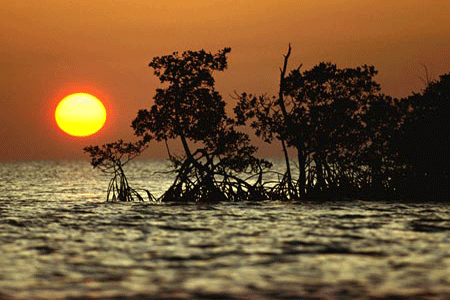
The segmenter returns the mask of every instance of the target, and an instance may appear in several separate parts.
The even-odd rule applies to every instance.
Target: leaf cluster
[[[133,128],[138,136],[143,136],[145,141],[155,140],[159,141],[176,138],[182,136],[196,142],[204,139],[225,121],[225,103],[220,95],[214,88],[214,82],[213,71],[223,71],[227,66],[226,54],[230,52],[230,48],[225,48],[214,55],[203,50],[199,51],[187,51],[180,54],[176,53],[160,57],[155,57],[149,65],[154,70],[154,74],[159,77],[160,81],[169,85],[165,88],[158,88],[154,97],[154,104],[149,110],[145,109],[139,111],[138,115],[132,123]]]

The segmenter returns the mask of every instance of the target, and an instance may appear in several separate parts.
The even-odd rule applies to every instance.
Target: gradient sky
[[[341,67],[353,67],[363,64],[373,64],[379,71],[377,78],[386,94],[402,98],[424,87],[420,77],[425,75],[423,65],[427,65],[431,78],[450,72],[450,0],[202,0],[167,0],[161,1],[133,0],[16,0],[2,3],[0,10],[0,161],[25,160],[69,159],[88,158],[81,150],[83,146],[108,142],[121,138],[128,140],[133,138],[130,124],[138,109],[151,106],[154,89],[160,84],[147,65],[153,57],[179,51],[205,49],[213,52],[224,47],[231,47],[228,70],[216,76],[218,89],[231,106],[233,92],[276,93],[280,67],[289,42],[294,47],[289,67],[293,68],[302,63],[306,69],[322,61],[330,61]],[[109,115],[106,127],[94,136],[86,138],[69,137],[57,128],[52,120],[56,101],[71,92],[91,92],[105,102]],[[164,156],[165,150],[156,144],[147,155]],[[268,155],[278,154],[277,148],[263,147],[262,152]]]

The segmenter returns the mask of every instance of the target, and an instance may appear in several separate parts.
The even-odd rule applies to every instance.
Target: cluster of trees
[[[308,70],[298,67],[288,72],[288,61],[292,51],[290,46],[280,71],[279,92],[276,96],[242,94],[238,95],[233,117],[226,114],[224,98],[216,91],[213,72],[226,70],[229,47],[212,54],[205,51],[189,51],[154,58],[149,65],[165,87],[156,90],[153,107],[141,110],[131,124],[139,141],[131,143],[116,142],[99,146],[89,146],[84,149],[91,157],[92,165],[112,174],[107,199],[125,201],[143,199],[137,191],[129,186],[122,166],[145,150],[152,141],[165,142],[175,175],[173,185],[160,197],[161,201],[201,202],[271,199],[284,200],[353,198],[377,199],[385,196],[401,198],[440,197],[443,192],[449,194],[449,131],[445,125],[450,108],[450,74],[441,76],[439,81],[428,82],[424,90],[404,99],[397,99],[382,93],[380,86],[374,79],[377,73],[373,65],[341,69],[331,63],[321,63]],[[270,162],[255,156],[257,148],[252,145],[248,134],[241,130],[247,126],[251,127],[256,135],[268,143],[280,143],[285,159],[285,172],[275,184],[267,185],[263,178],[271,166]],[[179,139],[184,151],[183,155],[173,155],[169,148],[168,140]],[[289,147],[296,153],[295,164],[289,156]],[[149,198],[155,198],[146,190]],[[293,172],[294,164],[298,172]]]

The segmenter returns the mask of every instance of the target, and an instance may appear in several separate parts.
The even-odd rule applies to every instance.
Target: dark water
[[[436,204],[396,204],[360,202],[318,204],[256,203],[227,203],[211,205],[175,205],[152,203],[105,203],[105,190],[108,178],[91,169],[87,162],[29,162],[0,164],[0,299],[66,299],[70,298],[165,299],[377,299],[450,299],[450,225],[449,206]],[[165,169],[165,163],[158,161],[140,161],[131,166],[129,178],[134,185],[149,188],[158,194],[170,183],[168,174],[149,175],[152,171]]]

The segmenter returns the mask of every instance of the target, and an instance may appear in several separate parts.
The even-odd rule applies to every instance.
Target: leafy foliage
[[[171,55],[155,57],[149,65],[154,70],[154,74],[159,77],[161,82],[169,85],[165,88],[158,88],[154,97],[155,104],[148,110],[139,110],[137,118],[131,123],[138,136],[143,136],[146,141],[153,139],[160,141],[180,137],[197,142],[206,139],[219,126],[225,121],[225,104],[220,95],[214,88],[215,81],[212,75],[213,71],[222,71],[227,67],[226,54],[230,52],[230,48],[225,48],[216,54],[212,54],[205,51],[187,51],[180,55],[176,52]]]
[[[424,91],[401,100],[382,94],[380,85],[374,80],[377,72],[373,66],[364,65],[354,68],[338,68],[335,64],[322,62],[308,70],[301,70],[301,66],[288,72],[287,67],[291,51],[290,46],[280,72],[279,92],[277,96],[241,94],[234,109],[234,119],[227,116],[225,102],[215,88],[214,72],[226,70],[229,47],[212,54],[204,50],[183,52],[154,58],[149,65],[164,87],[156,89],[153,106],[140,110],[131,124],[139,141],[127,144],[121,140],[101,146],[89,146],[84,149],[91,157],[91,165],[113,176],[108,187],[107,200],[131,201],[143,199],[137,191],[129,186],[123,166],[147,149],[150,142],[165,142],[175,175],[174,182],[161,197],[160,201],[201,202],[234,201],[266,199],[292,200],[348,197],[379,198],[384,196],[415,197],[437,196],[436,190],[450,196],[450,179],[449,164],[450,133],[447,120],[450,113],[450,74],[442,75],[439,81],[430,81]],[[251,144],[248,134],[238,130],[247,124],[267,143],[280,142],[285,159],[286,170],[275,184],[264,182],[263,176],[271,166],[269,162],[255,157],[257,148]],[[293,179],[288,148],[293,149],[297,158],[298,177]],[[183,153],[174,156],[169,148],[169,139],[181,142]],[[149,199],[156,199],[146,189]]]
[[[440,76],[439,80],[431,81],[421,93],[415,93],[404,100],[407,105],[407,116],[399,134],[397,146],[400,157],[405,166],[402,180],[398,185],[399,193],[410,198],[419,198],[450,199],[450,135],[448,118],[450,114],[450,73]]]
[[[225,110],[225,103],[220,95],[215,89],[214,71],[223,71],[227,66],[226,55],[231,51],[228,47],[213,54],[203,51],[188,51],[154,58],[149,65],[165,87],[157,89],[154,98],[154,105],[147,109],[140,110],[132,125],[136,135],[142,139],[137,144],[125,143],[108,144],[101,148],[91,146],[85,150],[91,153],[92,165],[107,168],[113,167],[115,176],[122,183],[124,176],[121,167],[121,157],[126,154],[130,159],[139,154],[150,141],[165,141],[168,148],[167,140],[174,139],[181,141],[184,152],[181,156],[172,155],[170,149],[168,151],[176,176],[173,184],[161,198],[162,201],[197,201],[210,202],[228,200],[233,201],[256,196],[260,198],[266,197],[262,185],[261,174],[265,168],[269,167],[269,162],[253,157],[257,149],[250,144],[248,135],[237,130],[235,121],[227,117]],[[250,177],[259,172],[259,178],[251,184],[239,176],[246,173]],[[125,181],[125,190],[130,190]]]
[[[288,176],[283,179],[278,187],[282,191],[288,191],[293,187],[299,190],[292,195],[300,198],[308,193],[317,196],[331,192],[334,196],[340,191],[350,194],[364,186],[373,185],[376,181],[378,185],[384,185],[380,180],[384,174],[384,163],[390,154],[388,147],[401,120],[397,107],[398,101],[380,93],[380,85],[372,79],[377,73],[374,67],[365,65],[355,68],[341,69],[330,63],[320,63],[309,70],[303,71],[299,68],[293,70],[285,77],[283,68],[280,83],[280,93],[279,97],[257,96],[242,94],[235,112],[240,123],[244,124],[246,120],[252,120],[250,124],[255,130],[256,135],[261,136],[267,143],[277,139],[296,150],[300,176],[289,187]],[[285,65],[290,53],[290,49],[285,57]]]

